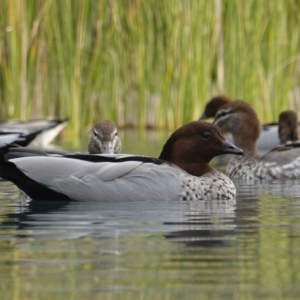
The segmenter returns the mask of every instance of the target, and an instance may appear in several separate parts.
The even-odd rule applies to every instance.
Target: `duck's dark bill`
[[[232,154],[241,155],[243,154],[243,150],[237,147],[231,143],[226,140],[224,140],[223,143],[222,152],[225,154]]]

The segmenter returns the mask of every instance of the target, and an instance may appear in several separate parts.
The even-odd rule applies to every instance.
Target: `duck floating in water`
[[[9,150],[7,162],[0,164],[0,176],[13,182],[31,198],[38,200],[76,200],[111,201],[124,199],[139,200],[189,200],[233,199],[236,194],[235,186],[229,178],[222,173],[211,168],[209,163],[213,157],[223,154],[242,154],[242,150],[226,141],[220,129],[215,125],[201,121],[194,121],[183,126],[174,132],[166,142],[158,159],[150,157],[141,156],[109,154],[101,155],[76,154],[66,155],[44,155],[38,156],[34,153],[30,153],[30,149],[22,149],[28,152],[20,155],[18,148]]]
[[[260,135],[257,142],[257,147],[260,153],[263,154],[278,146],[280,143],[278,136],[278,124],[274,123],[267,124],[262,124],[261,129]],[[204,112],[198,120],[202,120],[208,118],[214,118],[219,109],[224,105],[233,102],[229,97],[223,95],[219,95],[212,98],[206,105]],[[229,140],[231,139],[226,136]]]
[[[116,126],[113,122],[108,120],[97,122],[93,128],[93,134],[90,139],[88,145],[88,150],[90,154],[111,154],[115,153],[116,154],[120,153],[121,149],[121,141],[118,135]]]
[[[13,142],[22,146],[29,146],[44,147],[48,145],[58,134],[67,124],[67,120],[53,119],[36,119],[38,120],[18,121],[4,121],[0,122],[0,133],[9,134],[19,134],[19,138],[18,138]]]
[[[279,135],[280,144],[285,144],[287,143],[299,141],[300,137],[300,133],[298,120],[297,115],[294,111],[290,110],[281,113],[279,116],[278,137]]]
[[[257,115],[253,108],[247,103],[241,100],[236,100],[225,105],[218,111],[213,123],[221,128],[223,131],[231,133],[233,137],[234,144],[244,151],[243,157],[235,157],[231,158],[227,165],[226,173],[230,178],[235,179],[300,179],[300,144],[293,144],[275,148],[268,153],[261,157],[258,154],[257,145],[257,141],[259,137],[261,128]]]

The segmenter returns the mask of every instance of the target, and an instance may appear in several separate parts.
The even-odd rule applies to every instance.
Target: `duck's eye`
[[[227,112],[226,111],[222,111],[217,115],[222,116],[228,115],[227,114]]]
[[[98,132],[94,131],[94,136],[97,137],[97,133]]]
[[[116,136],[119,134],[116,132],[115,135]]]
[[[202,135],[202,136],[204,139],[208,139],[210,137],[210,133],[208,132],[204,132]]]

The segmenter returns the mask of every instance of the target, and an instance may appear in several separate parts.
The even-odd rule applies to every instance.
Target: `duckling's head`
[[[279,116],[278,133],[280,141],[281,144],[285,144],[289,141],[295,141],[299,140],[299,127],[298,122],[297,115],[294,111],[290,110],[289,110],[282,112]]]
[[[208,164],[213,157],[223,154],[243,154],[242,150],[233,145],[227,141],[226,141],[222,132],[218,127],[210,123],[202,121],[194,121],[183,126],[176,130],[169,138],[164,146],[159,158],[170,162],[180,167],[189,173],[196,176],[200,176],[211,170]]]
[[[221,128],[223,132],[228,132],[232,134],[234,140],[234,144],[239,147],[242,148],[245,154],[257,154],[256,144],[260,134],[261,128],[259,120],[257,115],[251,105],[244,101],[240,100],[236,100],[223,106],[217,113],[213,122],[213,123]]]
[[[93,128],[93,134],[90,139],[88,145],[88,150],[90,154],[111,154],[115,153],[116,154],[121,151],[121,141],[117,133],[117,129],[116,125],[112,122],[108,120],[97,122]]]
[[[231,102],[232,100],[226,96],[224,95],[220,95],[213,97],[206,105],[204,112],[200,118],[198,119],[201,120],[209,118],[214,118],[217,112],[222,106]]]

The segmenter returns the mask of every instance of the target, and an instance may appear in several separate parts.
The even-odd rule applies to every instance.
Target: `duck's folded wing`
[[[300,163],[300,143],[291,143],[293,144],[289,144],[282,146],[278,147],[272,150],[260,158],[265,162],[268,163],[271,163],[275,165],[281,166],[289,164],[294,164],[299,165]]]
[[[70,155],[71,153],[67,151],[64,150],[39,148],[29,147],[23,147],[16,144],[11,144],[5,155],[6,161],[12,159],[24,157],[39,156],[57,156]]]
[[[276,125],[270,124],[268,125],[263,125],[262,128],[261,133],[257,142],[257,147],[261,153],[262,152],[265,153],[271,149],[279,145],[280,142],[278,136],[278,124]]]
[[[62,156],[68,158],[92,162],[117,162],[134,161],[132,160],[143,162],[147,162],[151,163],[158,164],[166,163],[166,161],[159,159],[151,157],[128,154],[96,154],[78,153],[74,153],[62,150],[40,148],[34,147],[21,147],[17,145],[10,145],[6,155],[5,154],[6,161],[13,159],[22,157],[41,156]]]
[[[18,139],[20,135],[19,133],[14,133],[10,134],[6,134],[0,135],[0,147],[4,147],[8,144],[12,143]]]
[[[76,159],[93,162],[115,162],[117,163],[129,161],[137,161],[147,163],[152,163],[157,165],[164,164],[174,165],[164,160],[152,157],[146,156],[127,154],[90,154],[78,153],[74,153],[72,154],[64,155],[64,157],[66,157]]]
[[[179,189],[177,175],[173,172],[183,172],[178,169],[172,167],[168,164],[157,165],[152,163],[145,163],[141,161],[128,161],[116,163],[106,162],[95,163],[81,160],[61,157],[27,157],[12,159],[7,163],[0,167],[0,174],[5,174],[8,179],[15,183],[29,195],[32,199],[52,199],[63,200],[67,199],[80,200],[110,200],[128,199],[132,200],[137,199],[162,199],[177,198]]]
[[[52,181],[70,177],[74,177],[83,179],[86,175],[93,176],[103,181],[109,181],[120,177],[133,170],[138,166],[142,164],[142,162],[136,161],[131,161],[116,163],[106,162],[96,163],[80,160],[61,157],[27,157],[21,158],[11,159],[10,162],[14,163],[18,169],[31,179],[39,183],[49,186],[51,186]]]
[[[0,122],[0,130],[4,132],[10,132],[12,131],[17,132],[15,131],[21,132],[25,134],[29,134],[35,132],[45,130],[52,128],[61,124],[65,124],[67,123],[67,119],[60,120],[58,119],[49,119],[51,120],[43,119],[35,119],[37,120],[19,121],[12,121],[14,120]]]

